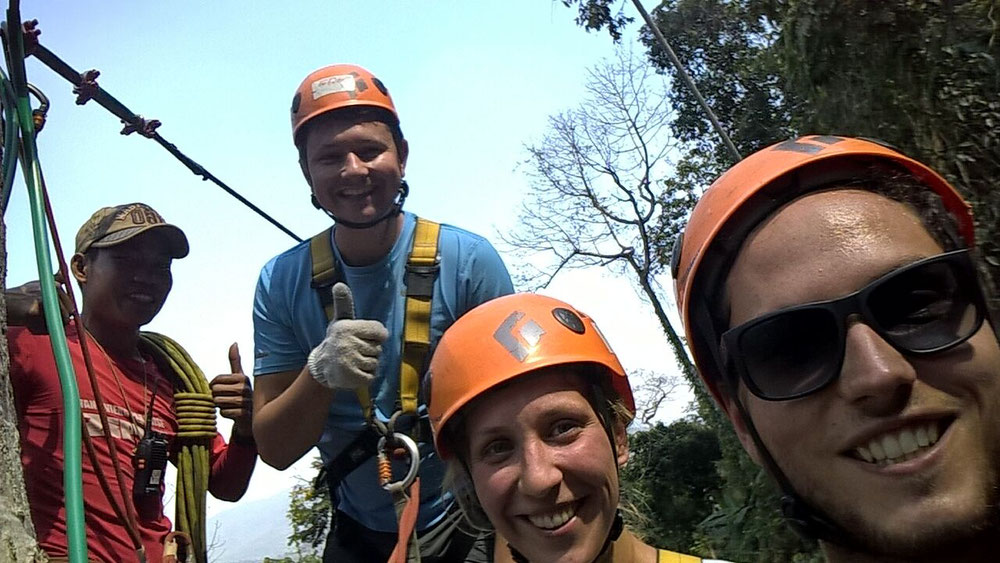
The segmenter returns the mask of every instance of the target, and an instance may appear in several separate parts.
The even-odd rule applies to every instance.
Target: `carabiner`
[[[409,457],[409,469],[405,477],[401,481],[383,483],[382,488],[387,491],[393,493],[403,492],[408,489],[415,479],[419,470],[420,458],[418,447],[415,441],[407,435],[400,433],[394,433],[391,438],[395,445],[400,445],[406,450]],[[377,449],[381,452],[385,452],[385,448],[389,440],[387,436],[383,436],[378,442]]]

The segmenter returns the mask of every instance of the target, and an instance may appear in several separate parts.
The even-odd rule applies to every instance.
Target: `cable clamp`
[[[152,138],[155,134],[156,129],[162,124],[159,120],[153,119],[147,120],[140,116],[136,116],[136,120],[132,122],[127,122],[122,119],[124,126],[121,132],[122,135],[129,135],[133,133],[137,133],[146,138]]]
[[[77,95],[76,105],[84,105],[96,95],[99,90],[99,87],[96,81],[101,72],[95,69],[91,69],[80,74],[80,82],[72,89],[73,93]]]
[[[39,43],[38,37],[41,33],[41,30],[37,28],[38,22],[37,18],[23,22],[22,27],[22,32],[24,53],[25,57],[33,55]]]

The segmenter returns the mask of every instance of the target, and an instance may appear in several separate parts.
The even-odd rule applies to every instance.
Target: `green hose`
[[[11,0],[7,12],[8,64],[16,100],[17,118],[21,131],[22,149],[31,213],[34,242],[45,318],[62,389],[64,413],[64,484],[68,549],[70,563],[85,563],[88,559],[82,489],[82,446],[80,397],[75,375],[67,344],[60,307],[52,274],[51,260],[40,178],[40,169],[36,155],[33,119],[28,94],[24,63],[24,52],[18,0]]]
[[[4,119],[2,173],[2,192],[0,192],[0,208],[4,214],[9,201],[16,169],[17,152],[17,119],[15,110],[16,102],[13,92],[12,86],[5,73],[0,69],[0,83],[2,87],[0,94],[2,101],[3,115]]]

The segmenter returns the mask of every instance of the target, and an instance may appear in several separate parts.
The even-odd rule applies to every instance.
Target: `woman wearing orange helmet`
[[[700,559],[652,548],[623,528],[618,506],[620,497],[618,469],[628,460],[627,426],[634,416],[635,406],[627,374],[590,317],[558,299],[532,294],[517,294],[494,299],[467,313],[446,331],[431,362],[428,379],[429,411],[436,449],[449,466],[452,486],[471,524],[494,530],[507,541],[514,561],[551,562],[696,562]],[[506,551],[499,546],[497,559],[505,559]]]

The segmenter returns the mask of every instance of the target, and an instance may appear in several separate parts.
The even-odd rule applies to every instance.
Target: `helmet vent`
[[[565,308],[554,308],[552,312],[553,317],[561,324],[576,334],[584,334],[585,330],[585,326],[577,314],[570,310]]]

